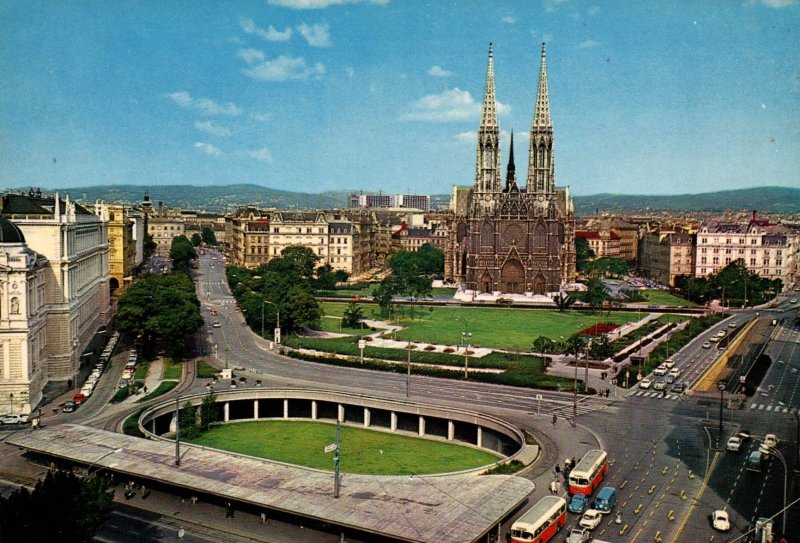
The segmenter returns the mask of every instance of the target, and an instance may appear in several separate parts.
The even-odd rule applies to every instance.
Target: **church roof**
[[[18,226],[0,214],[0,244],[18,244],[25,243],[24,235]]]

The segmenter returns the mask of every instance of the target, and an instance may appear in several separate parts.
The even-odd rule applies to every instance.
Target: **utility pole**
[[[334,498],[338,498],[340,491],[340,423],[337,417],[336,430],[336,440],[335,444],[336,446],[334,456],[334,466],[335,470],[334,487]]]
[[[175,438],[175,465],[180,467],[180,414],[179,397],[176,397],[175,410],[176,429]]]

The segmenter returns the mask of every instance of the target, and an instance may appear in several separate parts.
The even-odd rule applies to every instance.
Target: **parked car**
[[[79,405],[83,403],[87,400],[87,396],[86,395],[82,393],[78,393],[73,396],[73,400],[71,401],[77,405]]]
[[[0,417],[0,424],[6,425],[7,424],[17,424],[21,423],[21,419],[20,415],[16,414],[7,414]]]
[[[576,494],[572,496],[572,497],[568,505],[568,510],[573,513],[581,514],[589,508],[589,499],[587,495],[581,494]]]
[[[70,401],[65,403],[62,409],[62,411],[66,413],[75,411],[77,409],[77,405],[73,402]]]
[[[739,452],[742,444],[742,439],[738,436],[731,436],[727,442],[726,449],[732,452]]]
[[[652,387],[653,383],[650,379],[646,378],[639,382],[639,388],[642,389],[649,389]]]
[[[595,529],[602,521],[603,517],[601,512],[595,509],[588,509],[583,515],[579,522],[579,526],[587,528],[591,530]]]
[[[212,327],[216,328],[220,328],[221,327],[221,323],[218,321],[214,321],[212,325]]]
[[[719,531],[726,532],[730,530],[730,523],[728,513],[724,510],[718,510],[713,512],[712,519],[712,525],[714,529]]]

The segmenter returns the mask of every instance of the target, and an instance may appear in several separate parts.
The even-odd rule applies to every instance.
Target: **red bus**
[[[545,496],[511,525],[511,542],[516,543],[547,543],[566,524],[566,499],[554,496]]]
[[[598,485],[606,473],[608,468],[607,459],[607,452],[600,450],[589,450],[586,454],[570,472],[569,479],[569,493],[591,495]]]

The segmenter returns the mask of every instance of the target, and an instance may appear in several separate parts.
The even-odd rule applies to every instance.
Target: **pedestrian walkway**
[[[659,391],[651,391],[639,390],[635,392],[631,392],[631,396],[639,397],[654,398],[659,398],[669,400],[678,400],[682,396],[678,394],[666,393]]]
[[[140,389],[138,394],[133,394],[120,403],[126,404],[135,403],[145,395],[157,389],[163,380],[162,376],[164,365],[164,361],[163,357],[158,357],[149,362],[147,374],[144,381],[144,386]]]
[[[758,403],[750,403],[749,410],[756,410],[770,412],[785,414],[793,414],[800,413],[800,409],[796,407],[788,407],[781,405]]]

